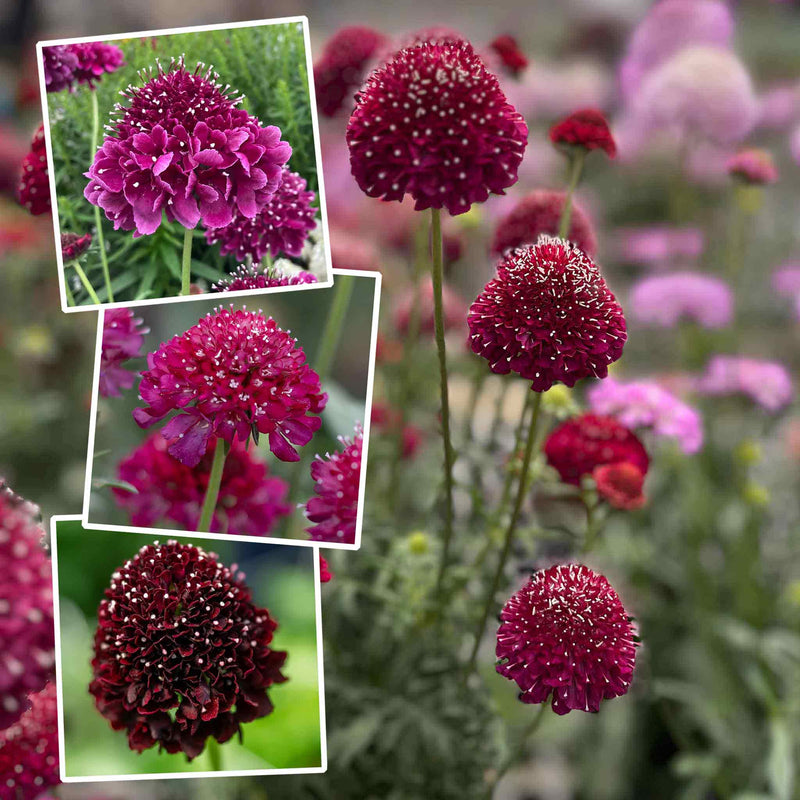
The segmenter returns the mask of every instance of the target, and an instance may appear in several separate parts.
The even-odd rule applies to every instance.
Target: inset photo
[[[312,292],[254,296],[221,305],[209,299],[105,310],[99,320],[83,522],[89,527],[118,530],[162,529],[219,536],[256,537],[302,545],[357,549],[360,545],[380,288],[380,274],[336,270],[334,287]]]
[[[325,772],[326,752],[320,598],[320,559],[318,551],[263,543],[177,538],[84,529],[78,517],[53,517],[51,525],[55,620],[61,780],[70,782],[285,773]]]
[[[41,135],[47,158],[33,166],[48,170],[63,309],[70,312],[106,304],[140,304],[163,299],[218,292],[331,286],[330,254],[307,18],[292,18],[42,42],[37,47],[44,119]],[[47,176],[35,188],[46,193]]]

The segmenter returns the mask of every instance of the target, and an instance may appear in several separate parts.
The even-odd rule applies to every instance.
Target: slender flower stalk
[[[230,446],[225,440],[220,438],[215,449],[206,493],[203,503],[197,531],[205,532],[210,530],[211,522],[218,500],[224,466]]]
[[[519,737],[516,745],[506,759],[498,769],[493,780],[493,786],[496,786],[503,777],[521,758],[524,753],[526,745],[529,740],[536,732],[542,723],[548,708],[550,708],[550,704],[546,702],[541,704],[521,733]]]
[[[95,205],[94,212],[98,243],[108,302],[114,302],[114,298],[111,286],[109,267],[107,257],[103,232],[101,214],[99,206]],[[92,122],[91,157],[97,152],[100,125],[99,120],[99,110],[96,90],[91,93],[92,111]],[[99,301],[95,295],[92,300],[99,305]]]
[[[572,213],[573,196],[576,189],[580,182],[585,161],[586,153],[585,149],[575,149],[570,153],[569,168],[569,181],[563,206],[559,228],[559,238],[566,239],[570,228]]]
[[[217,740],[213,738],[209,738],[207,745],[211,770],[215,772],[221,772],[223,769],[223,765],[222,750]]]
[[[316,360],[316,369],[321,381],[325,381],[333,367],[348,310],[354,289],[355,282],[352,277],[341,277],[335,282],[334,295],[322,335]]]
[[[100,304],[100,301],[87,276],[77,260],[73,260],[66,266],[73,266],[81,282],[90,298],[94,304]],[[65,286],[67,282],[65,275]]]
[[[184,235],[181,266],[181,296],[186,296],[190,294],[191,288],[191,254],[193,234],[193,229],[185,228]]]

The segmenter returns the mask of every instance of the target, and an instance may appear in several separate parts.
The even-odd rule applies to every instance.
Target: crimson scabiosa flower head
[[[593,470],[593,475],[599,496],[615,508],[623,510],[632,510],[642,507],[646,501],[643,493],[644,475],[639,467],[632,463],[625,461],[617,463],[600,465]]]
[[[121,49],[113,45],[100,42],[77,43],[70,46],[78,59],[78,65],[75,71],[75,78],[80,83],[86,83],[93,89],[104,74],[113,73],[125,63],[123,53]]]
[[[313,525],[306,529],[312,540],[352,544],[355,542],[363,444],[363,430],[358,426],[352,439],[340,437],[343,450],[316,457],[311,466],[311,476],[315,483],[315,495],[306,504],[306,516]]]
[[[136,376],[122,365],[131,359],[141,357],[144,337],[150,330],[143,325],[143,320],[134,316],[133,310],[125,308],[116,308],[105,310],[104,316],[99,383],[99,393],[105,397],[120,396],[121,390],[132,388]]]
[[[544,445],[544,453],[548,462],[559,474],[563,482],[578,486],[583,477],[592,475],[598,466],[610,464],[627,463],[634,465],[644,477],[649,469],[649,457],[642,443],[633,432],[613,417],[587,413],[564,422],[551,432]]]
[[[472,351],[488,360],[492,371],[499,374],[515,372],[532,383],[531,389],[538,392],[546,391],[559,382],[571,387],[580,379],[591,376],[602,378],[608,374],[608,366],[621,356],[626,337],[626,327],[622,309],[605,283],[598,268],[586,254],[566,241],[543,235],[535,245],[510,251],[498,264],[496,277],[487,284],[471,306],[468,318]]]
[[[228,226],[237,212],[251,220],[280,186],[283,166],[291,156],[291,147],[281,140],[281,131],[275,126],[263,127],[258,119],[237,106],[242,99],[218,83],[218,75],[200,65],[192,73],[179,61],[166,70],[161,67],[139,87],[129,87],[123,93],[129,105],[117,105],[115,118],[87,173],[86,200],[102,209],[117,229],[134,231],[134,236],[154,233],[161,224],[162,214],[189,229],[201,222],[208,229]]]
[[[727,171],[730,176],[744,183],[754,185],[765,185],[777,182],[778,178],[778,173],[771,154],[769,151],[757,148],[752,148],[739,151],[727,161]]]
[[[518,684],[521,702],[535,704],[544,703],[552,695],[552,709],[561,716],[573,710],[598,712],[601,701],[626,694],[632,681],[637,642],[633,625],[618,596],[605,577],[582,565],[565,564],[538,571],[507,602],[502,611],[496,646],[497,672]]]
[[[223,565],[214,554],[192,545],[170,541],[141,547],[137,555],[114,572],[98,611],[98,625],[94,639],[93,678],[89,689],[101,714],[109,720],[113,729],[126,731],[130,748],[138,752],[157,746],[171,753],[184,752],[190,760],[200,754],[209,736],[222,743],[241,731],[241,724],[268,715],[274,709],[268,693],[273,685],[287,680],[281,672],[287,653],[270,648],[277,624],[268,611],[255,605],[243,574]]]
[[[251,435],[268,434],[271,451],[282,461],[298,461],[300,456],[293,445],[306,445],[321,425],[320,415],[327,401],[327,394],[321,392],[319,377],[306,362],[305,354],[294,338],[261,312],[232,308],[217,308],[184,333],[163,344],[148,356],[148,370],[142,373],[140,395],[147,407],[134,409],[133,416],[140,427],[146,428],[163,419],[172,411],[179,411],[161,431],[170,444],[167,452],[188,466],[195,467],[200,462],[212,437],[221,437],[231,443],[236,437],[245,443]]]
[[[91,244],[92,238],[91,234],[87,233],[83,235],[72,233],[63,233],[61,236],[61,244],[62,256],[65,262],[76,259],[85,253]]]
[[[50,93],[66,90],[72,91],[77,80],[77,76],[80,66],[78,54],[71,45],[57,45],[42,48],[42,52],[46,91]]]
[[[556,145],[568,148],[581,148],[587,151],[599,149],[604,151],[611,158],[615,157],[617,151],[616,144],[609,128],[608,122],[601,111],[591,108],[587,108],[575,112],[554,125],[550,130],[550,140]]]
[[[260,269],[254,265],[241,265],[227,278],[223,279],[212,285],[212,290],[216,292],[225,292],[249,290],[317,283],[317,278],[313,273],[303,270],[292,273],[282,270],[276,266]]]
[[[137,494],[120,488],[112,490],[117,504],[130,512],[131,524],[141,527],[152,527],[157,523],[170,520],[187,530],[197,530],[201,509],[208,487],[214,449],[220,443],[216,440],[212,443],[198,465],[191,469],[167,453],[168,443],[158,432],[151,435],[119,464],[116,477],[136,488]],[[280,478],[269,474],[268,466],[252,453],[253,448],[235,440],[225,460],[217,504],[208,532],[258,536],[267,536],[280,518],[289,514],[292,508],[287,504],[288,484]]]
[[[34,216],[42,215],[51,211],[51,201],[45,142],[43,125],[40,125],[33,137],[30,151],[23,160],[22,167],[22,174],[17,189],[17,196],[20,204],[28,210]]]
[[[528,66],[528,59],[521,50],[515,38],[510,35],[506,34],[497,37],[490,43],[489,47],[499,58],[503,66],[512,76],[517,77]]]
[[[208,244],[221,243],[220,251],[222,255],[232,254],[241,261],[248,255],[255,261],[259,263],[267,254],[274,258],[281,254],[299,256],[309,233],[315,226],[314,193],[306,190],[307,183],[300,175],[284,168],[281,184],[262,209],[251,219],[237,211],[228,225],[222,228],[212,228],[205,231]]]
[[[473,203],[485,201],[490,193],[501,194],[517,181],[517,171],[527,143],[528,129],[520,114],[509,104],[497,81],[468,42],[446,43],[425,42],[399,51],[392,59],[372,73],[356,98],[356,106],[348,125],[347,134],[352,172],[360,188],[369,196],[400,201],[407,193],[414,199],[416,210],[445,208],[452,215],[467,212]]]
[[[0,773],[2,780],[0,795],[4,800],[34,800],[41,797],[48,788],[59,784],[58,749],[57,699],[55,684],[50,682],[40,691],[30,696],[30,707],[15,723],[0,730]]]

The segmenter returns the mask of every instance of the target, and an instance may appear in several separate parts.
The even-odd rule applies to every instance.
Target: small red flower
[[[550,139],[554,144],[581,147],[588,151],[598,149],[604,150],[610,158],[614,158],[617,151],[616,145],[604,115],[600,110],[588,108],[577,111],[556,124],[550,130]]]
[[[513,76],[516,77],[528,66],[528,59],[521,50],[515,38],[510,35],[500,35],[493,40],[489,46],[493,52],[497,54],[506,70]]]
[[[324,558],[320,552],[319,556],[320,566],[320,583],[327,583],[331,581],[333,575],[330,571],[328,564],[325,558]]]
[[[92,238],[91,234],[87,233],[81,236],[75,233],[63,233],[61,236],[61,242],[62,256],[65,262],[76,259],[86,252],[91,244]]]
[[[637,465],[627,461],[617,463],[605,464],[596,467],[592,472],[599,495],[614,508],[625,510],[632,510],[642,507],[645,502],[643,487],[645,475]]]
[[[25,157],[22,164],[22,174],[17,189],[17,196],[20,204],[28,210],[34,216],[42,215],[51,211],[51,202],[45,142],[43,125],[40,125],[35,134],[32,141],[31,150]]]
[[[778,179],[778,172],[771,154],[769,151],[757,148],[751,148],[739,152],[729,159],[727,166],[728,174],[746,183],[754,185],[766,185],[775,183]]]

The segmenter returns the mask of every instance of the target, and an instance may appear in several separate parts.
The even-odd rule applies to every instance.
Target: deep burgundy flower
[[[393,321],[398,331],[404,335],[408,333],[412,311],[416,304],[417,310],[419,331],[425,333],[432,334],[435,328],[433,285],[430,278],[425,278],[417,288],[411,287],[405,291],[398,297],[393,310]],[[463,328],[469,310],[467,305],[448,285],[444,285],[442,298],[443,302],[443,323],[446,331]]]
[[[634,464],[627,461],[617,463],[605,464],[596,467],[593,472],[598,494],[613,507],[624,510],[631,510],[639,508],[645,504],[645,498],[643,493],[644,475],[640,468]]]
[[[228,226],[221,228],[211,228],[206,231],[206,239],[209,244],[221,242],[221,255],[234,254],[237,259],[243,260],[249,255],[258,263],[268,254],[275,259],[280,253],[295,256],[300,255],[309,233],[315,226],[315,208],[311,205],[315,197],[314,193],[306,190],[307,183],[304,178],[284,167],[282,181],[279,187],[256,216],[249,219],[237,211]]]
[[[17,189],[17,196],[21,205],[28,209],[32,215],[37,216],[51,211],[51,203],[49,179],[43,125],[40,125],[33,137],[31,150],[24,158],[22,164],[22,172]]]
[[[549,434],[544,446],[544,451],[547,461],[559,474],[563,482],[578,486],[583,476],[592,475],[598,466],[611,464],[628,463],[636,467],[644,477],[649,469],[649,457],[642,443],[632,431],[612,417],[588,413],[565,421]]]
[[[320,566],[320,582],[325,583],[330,582],[333,576],[333,575],[330,571],[329,566],[325,558],[324,558],[320,552],[319,556]]]
[[[771,154],[769,151],[757,148],[751,148],[740,151],[730,158],[727,163],[728,174],[746,183],[754,185],[765,185],[777,182],[778,178],[778,173]]]
[[[275,287],[308,284],[317,282],[317,278],[313,273],[303,270],[290,274],[275,266],[260,269],[254,265],[239,265],[228,278],[223,279],[212,285],[212,292],[226,292],[261,289]]]
[[[588,151],[599,149],[605,151],[610,158],[615,157],[617,150],[615,142],[605,117],[601,111],[591,108],[587,108],[575,112],[554,125],[550,130],[550,139],[554,144],[583,148]]]
[[[98,709],[115,730],[126,730],[130,749],[141,752],[156,745],[170,753],[184,752],[190,760],[201,753],[209,736],[222,743],[241,732],[241,724],[268,715],[273,709],[268,689],[287,678],[280,672],[287,655],[270,647],[277,624],[266,609],[255,606],[243,574],[220,563],[217,556],[192,545],[171,541],[142,547],[137,555],[114,572],[98,611],[98,627],[94,638],[93,679],[89,687]]]
[[[260,311],[237,310],[232,307],[211,312],[186,332],[161,345],[157,351],[148,355],[148,370],[142,373],[140,396],[148,407],[135,409],[132,416],[141,427],[146,428],[163,419],[173,410],[178,412],[162,430],[162,435],[171,442],[167,452],[189,467],[197,466],[204,454],[212,436],[219,436],[231,443],[235,437],[246,443],[250,435],[267,434],[271,451],[282,461],[298,461],[299,455],[294,445],[306,445],[321,425],[320,415],[327,401],[327,394],[321,392],[319,377],[307,363],[304,352],[293,337]]]
[[[61,244],[62,256],[65,262],[77,259],[87,251],[92,241],[92,236],[88,233],[82,235],[74,233],[61,233]]]
[[[49,93],[67,90],[72,90],[76,81],[80,65],[78,55],[74,48],[68,45],[57,45],[42,48],[42,52],[46,90]]]
[[[143,320],[134,316],[134,312],[126,308],[113,308],[105,311],[104,316],[99,383],[99,393],[105,397],[119,397],[122,390],[131,388],[135,381],[135,374],[123,366],[128,360],[141,357],[144,337],[150,330],[143,325]]]
[[[520,689],[519,699],[525,703],[544,703],[552,695],[552,708],[555,713],[562,715],[574,710],[598,712],[601,700],[624,695],[630,687],[634,667],[636,643],[634,628],[617,594],[605,577],[582,565],[565,564],[538,571],[507,602],[502,612],[496,647],[498,673],[516,682]]]
[[[326,116],[334,116],[362,83],[368,66],[387,43],[386,37],[374,29],[364,26],[348,26],[340,29],[327,41],[320,58],[314,65],[314,79],[317,104],[321,113]]]
[[[354,544],[355,539],[363,443],[363,433],[359,425],[352,439],[340,437],[343,450],[332,453],[327,453],[325,457],[317,456],[311,466],[311,476],[315,483],[314,489],[316,496],[309,499],[306,505],[306,515],[309,521],[315,524],[306,529],[312,539],[318,541]]]
[[[116,107],[117,116],[86,174],[88,181],[84,194],[88,201],[102,208],[115,229],[134,230],[134,236],[153,233],[160,226],[163,214],[186,228],[195,228],[199,222],[210,229],[228,226],[237,212],[249,220],[257,215],[280,185],[283,166],[291,155],[291,146],[280,140],[281,132],[276,126],[263,127],[258,119],[236,105],[242,100],[217,82],[219,76],[199,65],[192,74],[180,60],[165,71],[161,67],[142,87],[131,87],[123,92],[129,105]]]
[[[582,378],[591,376],[602,378],[608,374],[608,366],[620,357],[627,337],[624,313],[592,260],[576,247],[563,240],[543,235],[535,245],[508,252],[498,265],[496,277],[488,283],[471,306],[468,319],[471,350],[487,359],[493,372],[504,375],[512,371],[531,381],[533,391],[546,391],[558,381],[570,387]]]
[[[400,201],[407,193],[415,200],[415,209],[445,208],[453,215],[466,212],[473,203],[485,201],[490,193],[501,194],[514,183],[527,142],[528,129],[520,114],[509,104],[498,83],[468,42],[441,44],[427,42],[403,50],[371,74],[359,95],[346,132],[352,171],[359,186],[368,196]]]
[[[214,440],[197,466],[191,469],[167,453],[168,443],[159,433],[154,433],[119,463],[116,477],[134,486],[138,493],[117,489],[112,490],[118,505],[130,512],[131,525],[149,527],[168,520],[187,530],[196,531],[202,505],[208,486],[213,454],[219,440]],[[253,448],[235,440],[226,458],[216,508],[208,532],[258,536],[268,536],[278,520],[292,512],[287,501],[289,486],[283,479],[269,474],[268,466],[256,457]]]
[[[521,50],[515,38],[507,34],[496,37],[489,45],[490,49],[499,56],[501,63],[510,74],[516,77],[528,66],[528,59]]]
[[[517,247],[528,244],[534,244],[541,234],[558,235],[560,220],[566,196],[566,192],[546,190],[536,190],[527,195],[518,202],[507,216],[500,221],[496,228],[492,248],[493,252],[500,254]],[[597,241],[593,225],[583,208],[575,202],[573,197],[571,223],[567,238],[593,259],[597,251]]]
[[[57,698],[55,684],[50,682],[39,692],[30,696],[30,708],[13,724],[0,730],[0,774],[2,781],[0,796],[3,800],[34,800],[41,797],[48,788],[59,784],[58,752]]]
[[[125,64],[124,55],[121,49],[113,45],[100,42],[77,43],[69,46],[78,58],[78,65],[75,71],[75,78],[80,83],[87,83],[92,89],[103,75],[112,73]]]
[[[0,731],[13,723],[30,707],[30,694],[41,690],[53,675],[54,659],[54,634],[52,590],[50,561],[43,547],[44,531],[38,521],[38,508],[13,493],[5,486],[0,491],[0,603]]]

